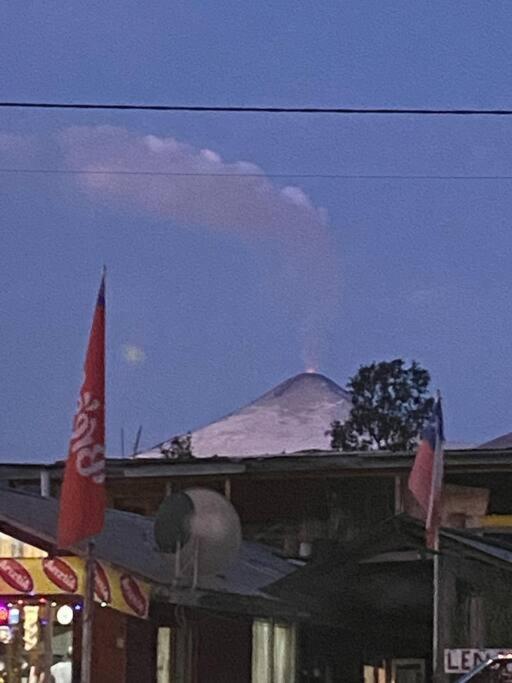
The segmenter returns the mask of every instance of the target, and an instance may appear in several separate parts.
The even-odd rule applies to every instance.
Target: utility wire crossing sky
[[[72,170],[62,169],[0,168],[0,173],[7,174],[77,175],[120,176],[178,177],[233,178],[255,178],[262,177],[263,173],[228,173],[216,172],[212,173],[202,172],[177,172],[133,170],[115,170],[111,169],[101,170],[76,169]],[[268,178],[297,179],[311,179],[334,180],[340,179],[353,180],[361,179],[368,180],[461,180],[512,180],[512,175],[436,175],[414,174],[353,174],[331,173],[291,173],[265,173],[264,176]]]
[[[208,113],[241,113],[290,114],[328,114],[351,115],[397,115],[450,116],[512,116],[512,109],[462,109],[398,108],[361,108],[339,107],[299,107],[253,106],[248,105],[240,106],[186,105],[141,104],[115,103],[54,102],[4,102],[0,102],[0,108],[50,109],[101,110],[136,111]]]

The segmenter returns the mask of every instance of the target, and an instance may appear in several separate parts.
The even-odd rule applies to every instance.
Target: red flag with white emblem
[[[57,545],[62,548],[68,547],[84,539],[98,534],[103,528],[106,503],[105,480],[105,276],[103,275],[96,306],[86,356],[84,371],[84,378],[79,397],[77,411],[75,415],[61,493]]]

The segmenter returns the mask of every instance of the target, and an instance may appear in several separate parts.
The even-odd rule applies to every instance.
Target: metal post
[[[44,624],[42,638],[43,636],[43,664],[44,680],[51,681],[51,667],[53,663],[53,653],[52,649],[53,645],[53,626],[55,611],[53,607],[51,607],[51,603],[47,602],[46,604],[39,608]]]
[[[193,564],[192,590],[195,590],[197,588],[199,571],[199,548],[200,542],[199,538],[194,539]]]
[[[174,570],[173,585],[174,587],[178,586],[181,575],[181,542],[177,541],[176,545],[176,549],[174,559]]]
[[[50,497],[51,493],[51,489],[50,474],[46,468],[42,468],[40,471],[40,495],[43,497]]]
[[[396,475],[394,479],[394,514],[398,515],[404,512],[403,495],[403,491],[402,480],[400,475]]]
[[[86,562],[86,583],[84,599],[82,634],[81,678],[81,683],[92,683],[92,675],[91,673],[92,655],[93,620],[94,602],[94,582],[95,578],[94,557],[94,543],[89,541]]]
[[[439,534],[437,530],[434,541],[433,574],[433,603],[432,646],[432,666],[433,680],[436,681],[441,672],[439,670],[439,630],[440,614],[439,610],[440,606],[439,595],[440,570],[439,538]]]

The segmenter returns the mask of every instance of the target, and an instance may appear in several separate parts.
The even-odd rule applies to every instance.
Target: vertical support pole
[[[46,498],[50,497],[50,474],[47,468],[42,468],[40,471],[40,495]]]
[[[186,622],[185,628],[186,630],[187,658],[187,668],[186,672],[187,678],[187,683],[198,683],[197,678],[197,673],[195,645],[195,630],[190,622]]]
[[[434,549],[435,553],[433,559],[433,595],[432,612],[433,616],[432,631],[432,666],[433,680],[437,681],[442,674],[440,664],[439,651],[440,633],[439,635],[440,617],[440,597],[439,593],[440,589],[440,565],[439,542],[439,534],[437,530],[434,542]]]
[[[44,680],[51,681],[51,667],[53,663],[53,625],[55,610],[48,601],[44,606],[40,607],[44,623],[43,632],[43,648],[44,646],[43,664]]]
[[[175,554],[174,559],[174,569],[173,586],[176,587],[179,582],[181,571],[181,542],[177,541]]]
[[[403,495],[402,479],[400,475],[396,475],[394,478],[394,514],[396,515],[400,514],[404,512]]]
[[[81,683],[92,683],[92,647],[93,625],[94,597],[94,582],[95,578],[94,563],[94,542],[88,542],[88,548],[86,562],[86,583],[84,601],[83,617],[82,638],[81,675]]]
[[[199,558],[199,549],[200,541],[197,537],[194,541],[195,546],[193,556],[193,571],[192,586],[192,590],[195,590],[197,588],[198,580]]]
[[[224,487],[224,494],[225,498],[229,501],[231,501],[231,481],[230,477],[225,478]]]

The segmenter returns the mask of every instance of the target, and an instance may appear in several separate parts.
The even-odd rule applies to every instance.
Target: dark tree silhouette
[[[160,446],[161,453],[166,457],[170,459],[181,460],[188,460],[194,457],[192,451],[192,439],[191,434],[189,431],[187,434],[173,437],[165,446]]]
[[[408,368],[401,358],[360,367],[358,371],[348,382],[348,388],[352,395],[352,408],[349,419],[343,424],[338,421],[331,423],[331,448],[343,451],[387,450],[391,451],[408,450],[414,447],[418,436],[432,411],[434,399],[428,396],[430,374],[415,361]]]

